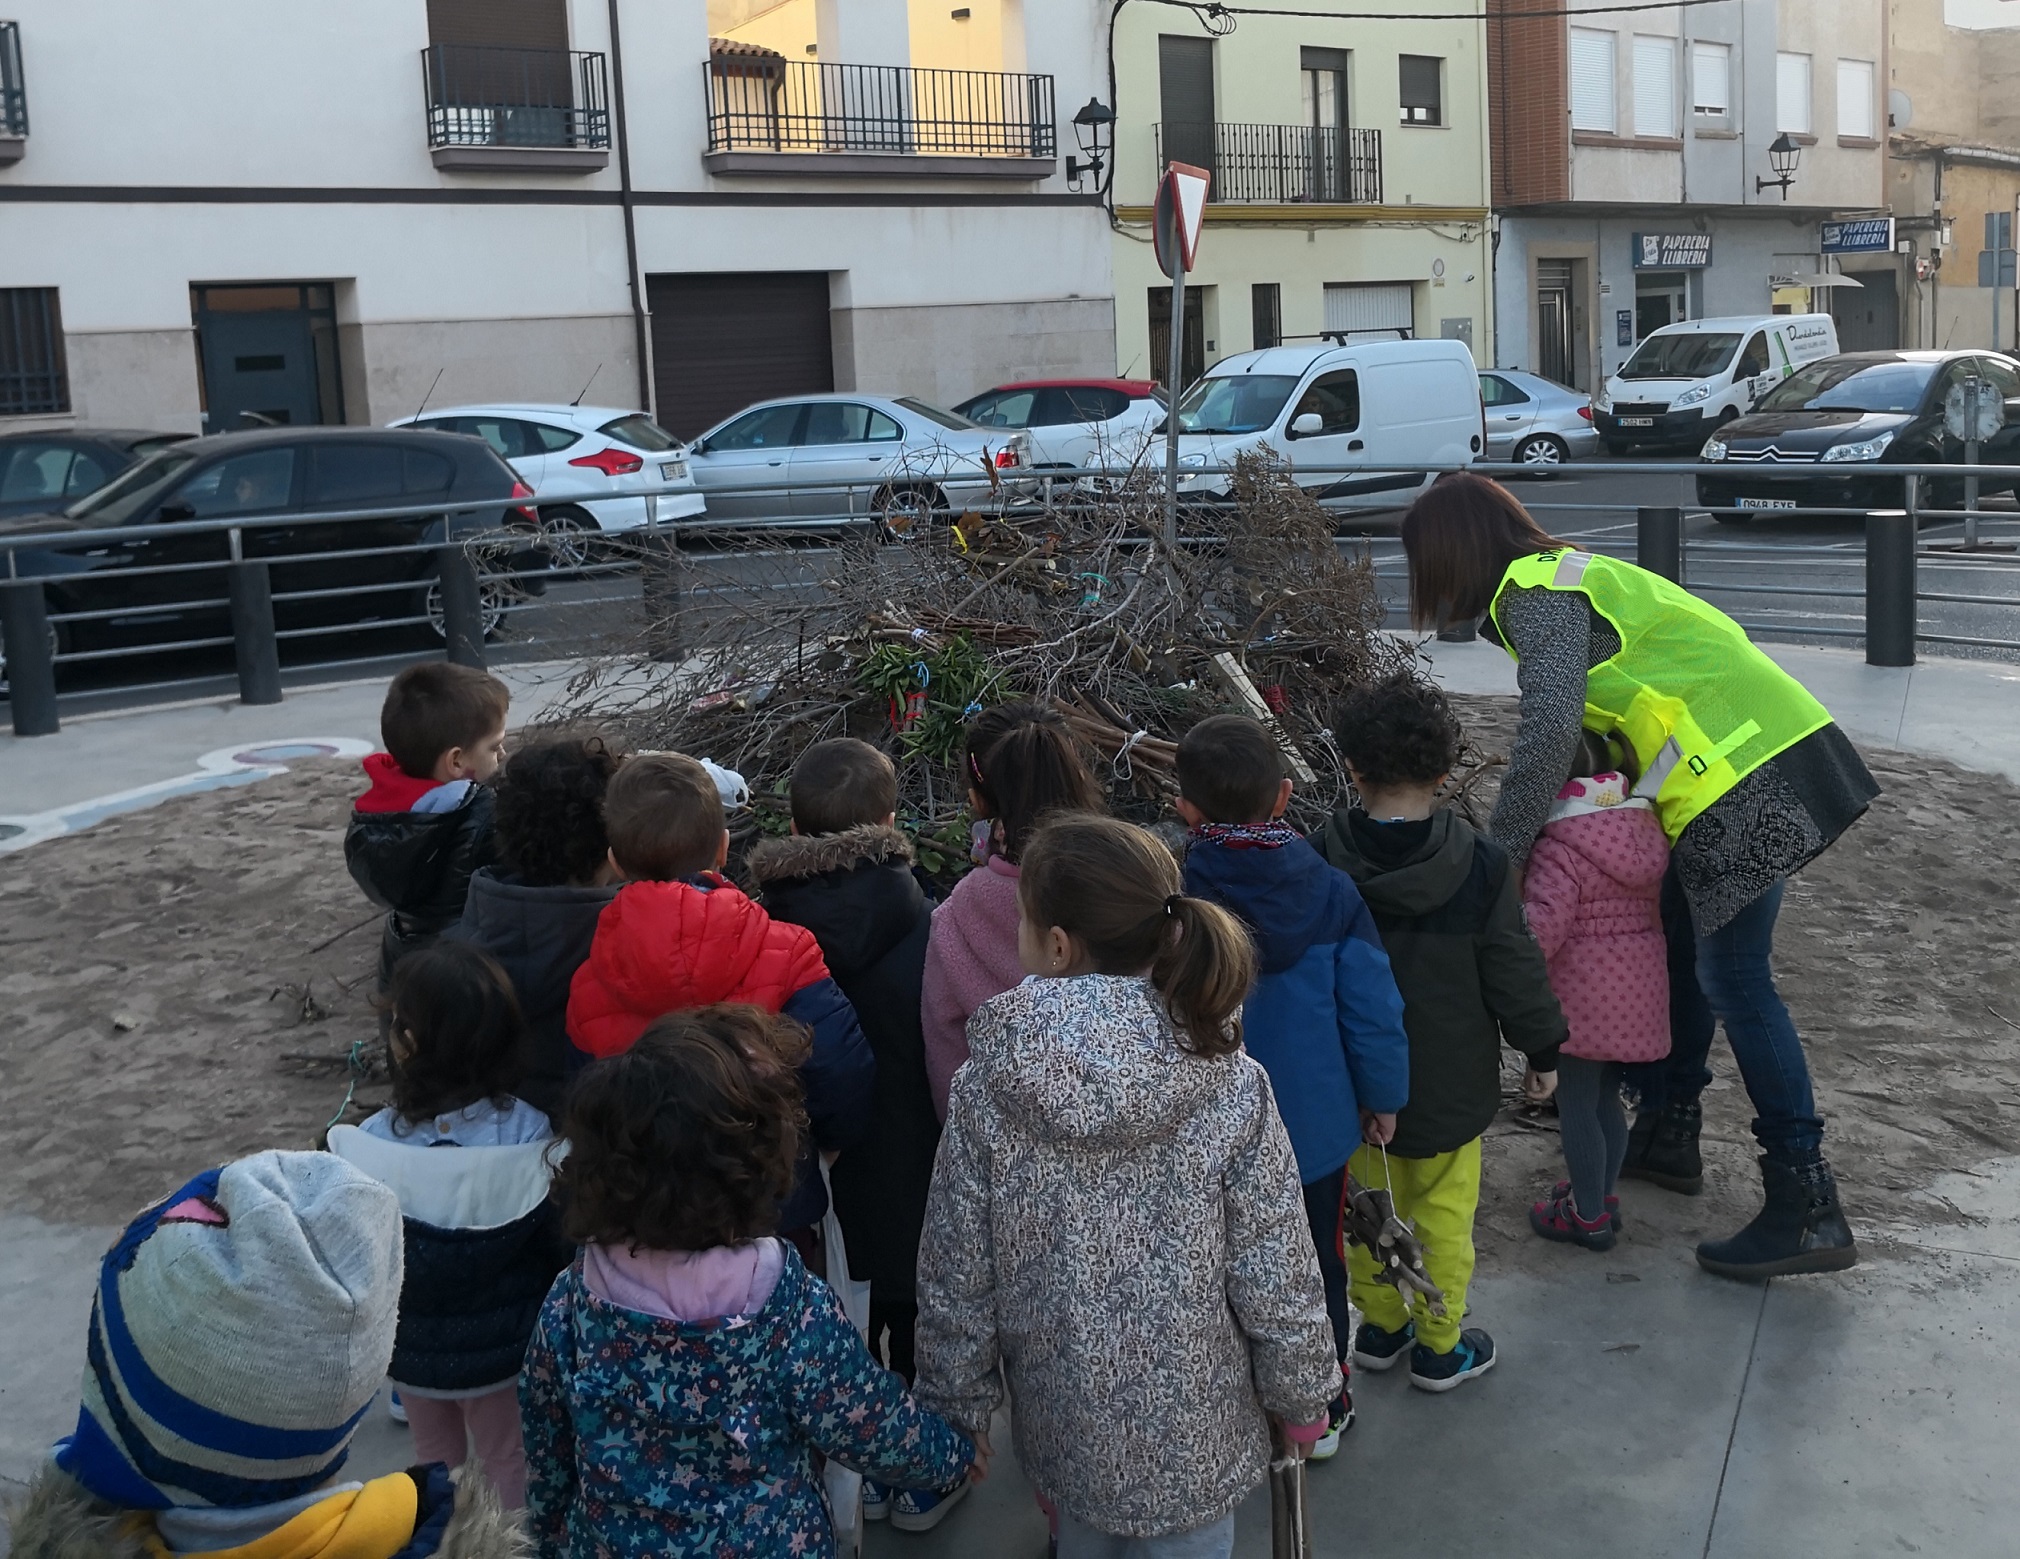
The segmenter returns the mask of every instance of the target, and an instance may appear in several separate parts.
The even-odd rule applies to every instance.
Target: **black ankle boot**
[[[1763,1156],[1759,1161],[1766,1203],[1754,1220],[1730,1239],[1701,1243],[1697,1249],[1698,1264],[1712,1274],[1745,1280],[1847,1269],[1858,1261],[1854,1237],[1840,1207],[1833,1174],[1821,1157],[1794,1167]]]
[[[1683,1195],[1698,1195],[1703,1187],[1703,1175],[1699,1144],[1702,1114],[1699,1102],[1668,1104],[1659,1114],[1638,1116],[1631,1128],[1626,1157],[1620,1172],[1622,1178],[1640,1179]]]

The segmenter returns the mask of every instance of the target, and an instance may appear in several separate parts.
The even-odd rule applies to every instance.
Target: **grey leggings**
[[[1621,1100],[1622,1068],[1619,1063],[1595,1061],[1561,1054],[1557,1098],[1563,1156],[1570,1176],[1577,1213],[1589,1221],[1603,1217],[1606,1197],[1612,1195],[1627,1146],[1627,1124]]]

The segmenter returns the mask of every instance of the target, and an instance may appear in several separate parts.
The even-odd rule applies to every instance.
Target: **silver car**
[[[1033,490],[1028,434],[982,427],[957,414],[912,398],[836,392],[768,401],[748,408],[720,424],[689,445],[690,472],[707,499],[707,523],[723,521],[817,528],[854,516],[898,517],[997,509]]]
[[[1553,467],[1568,459],[1588,457],[1596,453],[1599,443],[1589,395],[1521,370],[1499,369],[1479,373],[1485,424],[1485,460]]]

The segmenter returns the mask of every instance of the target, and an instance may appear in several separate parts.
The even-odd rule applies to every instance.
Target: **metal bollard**
[[[52,639],[42,584],[39,579],[11,579],[0,581],[0,644],[4,649],[13,734],[23,737],[58,733],[59,728]]]
[[[1865,582],[1866,632],[1866,663],[1877,666],[1914,666],[1917,624],[1916,518],[1905,510],[1872,511],[1868,516]]]
[[[240,560],[229,565],[230,616],[242,705],[272,705],[283,701],[278,650],[268,565],[264,562]]]
[[[476,573],[465,549],[458,545],[447,545],[436,548],[446,654],[448,661],[478,669],[486,668],[481,601]]]
[[[1640,567],[1678,584],[1683,583],[1683,510],[1678,507],[1642,507],[1637,509],[1637,562]]]

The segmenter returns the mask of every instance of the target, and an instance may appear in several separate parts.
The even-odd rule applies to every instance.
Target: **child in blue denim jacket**
[[[913,1400],[899,1377],[878,1365],[830,1290],[808,1274],[792,1245],[771,1236],[781,1200],[792,1188],[804,1123],[795,1069],[807,1045],[801,1026],[751,1006],[720,1005],[669,1014],[653,1023],[629,1051],[594,1063],[581,1074],[568,1107],[570,1155],[561,1168],[571,1231],[586,1247],[549,1293],[519,1386],[528,1455],[530,1524],[540,1558],[835,1554],[834,1535],[815,1460],[816,1452],[870,1477],[906,1488],[964,1488],[988,1452]]]

